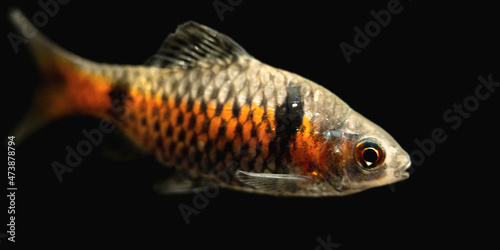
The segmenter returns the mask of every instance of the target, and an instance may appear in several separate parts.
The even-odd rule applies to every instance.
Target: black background
[[[107,135],[104,142],[59,184],[50,164],[54,161],[64,162],[67,145],[74,146],[83,139],[82,130],[97,128],[99,119],[71,117],[60,120],[42,129],[16,148],[16,244],[1,238],[0,249],[12,246],[27,250],[29,246],[72,249],[83,246],[90,247],[180,249],[319,249],[318,237],[340,244],[339,249],[386,249],[471,247],[475,249],[498,245],[498,176],[498,113],[500,88],[479,104],[455,131],[443,118],[443,113],[474,93],[480,76],[492,74],[493,80],[500,81],[500,22],[497,8],[486,4],[459,4],[401,0],[402,12],[393,16],[389,24],[348,64],[339,47],[342,41],[353,45],[354,26],[361,27],[373,19],[369,11],[386,9],[388,1],[327,3],[308,1],[269,3],[244,0],[220,20],[211,1],[105,2],[72,0],[58,11],[41,30],[63,47],[79,55],[96,61],[124,64],[141,64],[158,49],[165,37],[184,21],[193,20],[211,27],[231,37],[256,58],[273,66],[297,73],[330,89],[356,110],[384,128],[409,152],[417,151],[415,140],[429,139],[434,128],[443,128],[447,137],[446,141],[436,145],[435,151],[414,168],[410,179],[391,187],[385,186],[349,196],[315,199],[270,197],[222,190],[198,215],[192,215],[187,226],[178,208],[179,203],[193,206],[193,195],[161,196],[152,191],[152,183],[171,173],[149,157],[121,161],[105,158],[105,150],[120,138],[116,135]],[[38,81],[38,76],[25,46],[16,54],[5,35],[13,29],[3,17],[2,61],[2,98],[4,114],[2,135],[5,139],[26,111]],[[4,1],[3,14],[9,6],[17,5],[30,17],[42,8],[35,2]],[[8,224],[5,178],[2,186],[1,225]],[[6,232],[6,226],[0,226],[0,232]]]

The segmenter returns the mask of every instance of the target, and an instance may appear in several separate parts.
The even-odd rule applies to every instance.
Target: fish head
[[[371,188],[390,184],[410,178],[407,171],[411,164],[410,158],[408,154],[395,140],[392,136],[383,129],[358,113],[351,109],[342,127],[336,130],[328,140],[332,146],[329,151],[329,164],[328,168],[331,174],[330,183],[339,193],[339,195],[345,195],[362,191]]]

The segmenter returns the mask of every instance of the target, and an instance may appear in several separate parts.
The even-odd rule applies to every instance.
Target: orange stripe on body
[[[175,108],[175,109],[172,110],[170,116],[170,124],[173,126],[177,126],[177,123],[180,110]]]
[[[244,142],[248,142],[249,141],[251,137],[251,133],[253,126],[253,125],[252,121],[248,121],[243,124],[242,133],[242,138]]]
[[[276,130],[275,114],[275,110],[274,108],[268,107],[266,111],[267,113],[267,118],[269,122],[270,128],[270,129],[274,134]]]
[[[300,130],[296,134],[295,141],[290,141],[291,145],[290,150],[293,163],[294,162],[299,166],[307,173],[326,173],[327,169],[327,166],[319,163],[320,155],[323,150],[324,137],[316,135],[312,133],[312,129],[313,125],[306,117],[303,117],[303,121]]]
[[[252,119],[253,121],[256,125],[263,121],[262,120],[264,113],[264,108],[262,107],[258,107],[254,104],[252,107]]]
[[[269,144],[271,140],[271,136],[268,131],[268,125],[269,121],[264,121],[258,126],[257,133],[257,137],[262,147],[261,148],[263,157],[266,158],[267,158],[269,151]]]
[[[270,107],[266,109],[262,107],[258,107],[254,104],[251,108],[247,106],[242,107],[238,118],[234,117],[226,124],[226,137],[229,141],[234,139],[233,147],[240,146],[241,142],[250,143],[260,143],[260,154],[265,158],[269,157],[269,143],[273,140],[276,135],[275,132],[276,124],[274,112],[274,108]],[[241,123],[241,137],[237,136],[236,127]],[[255,138],[251,137],[254,129],[257,137]],[[251,120],[248,120],[250,116],[250,111],[252,116]],[[236,153],[237,149],[232,148]]]
[[[191,120],[191,118],[193,115],[193,113],[192,112],[188,112],[184,114],[184,117],[182,126],[184,129],[184,130],[188,131]]]
[[[106,110],[110,108],[111,104],[109,93],[112,87],[111,83],[105,78],[101,76],[92,75],[82,71],[66,63],[62,60],[56,60],[55,65],[57,73],[59,71],[66,84],[64,90],[51,88],[52,95],[42,96],[42,98],[51,98],[51,104],[48,111],[49,115],[50,116],[54,117],[72,112],[85,112],[104,114]],[[49,71],[54,71],[54,69],[45,69]],[[50,76],[46,81],[51,81]]]
[[[225,121],[229,121],[232,117],[232,106],[233,106],[232,102],[227,102],[224,106],[221,113],[221,118]]]
[[[173,109],[175,108],[175,95],[172,94],[168,96],[168,100],[167,102],[168,108],[172,110]]]
[[[186,132],[185,141],[185,142],[188,146],[195,135],[194,131],[190,130]]]
[[[217,138],[217,134],[218,134],[221,123],[221,118],[219,117],[214,117],[210,122],[209,129],[209,133],[208,131],[209,137],[210,139],[214,140]]]
[[[176,127],[174,127],[173,136],[174,141],[179,142],[180,142],[179,137],[180,133],[181,135],[182,127],[178,126]]]
[[[238,120],[240,124],[242,124],[246,122],[248,118],[250,110],[250,107],[249,106],[245,106],[241,108],[240,114]]]
[[[201,104],[201,100],[199,99],[195,101],[193,105],[193,112],[196,116],[197,115],[200,113]]]
[[[237,118],[233,118],[227,123],[226,128],[226,135],[227,139],[231,140],[235,137],[236,129],[238,123]]]
[[[208,118],[211,119],[213,117],[214,117],[216,111],[217,105],[216,101],[215,100],[208,102],[206,113]]]
[[[180,112],[186,113],[187,111],[187,105],[188,99],[186,98],[182,98],[182,101],[181,101],[179,109],[182,111]]]
[[[194,131],[198,134],[202,133],[203,127],[203,123],[205,120],[205,114],[200,114],[196,117],[196,121]]]

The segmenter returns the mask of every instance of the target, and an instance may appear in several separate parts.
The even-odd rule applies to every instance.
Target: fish
[[[152,155],[164,166],[175,169],[175,173],[164,181],[155,185],[158,192],[165,194],[187,193],[205,188],[214,183],[226,189],[267,195],[305,197],[345,196],[372,188],[390,184],[409,178],[410,157],[389,133],[354,110],[336,95],[322,86],[297,74],[265,64],[252,56],[231,38],[208,27],[190,20],[182,24],[166,38],[159,50],[141,65],[123,65],[95,62],[69,52],[52,42],[33,25],[20,10],[15,9],[10,12],[10,19],[19,32],[29,30],[31,35],[28,44],[42,79],[30,111],[19,127],[19,136],[26,136],[48,123],[65,116],[76,114],[95,117],[111,122],[140,149]]]

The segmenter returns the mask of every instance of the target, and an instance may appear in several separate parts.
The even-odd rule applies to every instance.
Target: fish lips
[[[399,166],[399,170],[397,170],[396,177],[399,177],[401,182],[402,179],[403,180],[405,180],[409,178],[410,174],[408,171],[411,166],[411,161],[408,161],[408,162],[404,164],[400,167]]]

